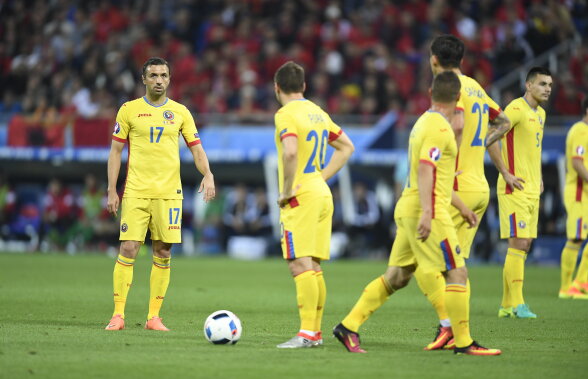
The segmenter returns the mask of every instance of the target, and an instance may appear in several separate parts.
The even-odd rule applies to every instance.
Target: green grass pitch
[[[330,330],[350,309],[367,283],[385,270],[385,262],[361,261],[338,261],[324,264],[328,295],[323,327],[326,336],[324,347],[301,350],[280,350],[274,346],[292,337],[299,327],[293,282],[283,261],[278,259],[250,262],[216,258],[173,258],[171,282],[162,312],[165,323],[173,331],[166,333],[143,330],[147,309],[150,258],[142,256],[137,261],[126,311],[126,330],[106,333],[103,329],[112,314],[112,258],[97,255],[23,254],[0,254],[0,378],[219,378],[288,378],[292,377],[383,378],[575,378],[584,376],[588,368],[588,300],[558,300],[559,269],[554,267],[527,267],[525,286],[526,300],[539,317],[535,320],[500,319],[496,317],[501,295],[501,268],[496,266],[471,267],[470,275],[472,285],[471,316],[472,335],[482,344],[503,349],[503,355],[498,357],[455,356],[447,351],[428,352],[421,350],[434,336],[437,321],[433,311],[414,283],[395,295],[365,323],[360,333],[367,354],[350,354],[330,335]],[[241,341],[232,346],[210,344],[204,339],[202,329],[205,316],[218,309],[230,309],[241,318],[244,329]]]

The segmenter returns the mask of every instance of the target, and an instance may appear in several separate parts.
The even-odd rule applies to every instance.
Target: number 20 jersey
[[[460,98],[455,109],[464,111],[464,126],[456,164],[456,171],[461,172],[454,180],[454,190],[466,192],[489,192],[489,187],[484,172],[485,141],[488,129],[488,121],[497,117],[501,111],[500,107],[489,97],[477,81],[465,75],[458,75],[461,85]]]
[[[310,191],[318,193],[331,193],[322,177],[321,172],[325,165],[326,154],[328,143],[338,138],[342,133],[342,129],[332,121],[327,113],[314,103],[306,99],[292,100],[278,110],[275,116],[275,140],[278,156],[279,191],[283,192],[283,162],[282,158],[283,152],[282,139],[290,137],[296,137],[298,142],[297,165],[293,188],[299,187],[297,194],[301,194]]]
[[[187,108],[181,104],[168,98],[164,104],[156,106],[148,102],[147,98],[143,97],[124,103],[118,111],[112,139],[122,143],[128,143],[128,150],[127,175],[123,197],[132,198],[178,199],[183,199],[180,175],[179,140],[180,133],[188,146],[194,146],[201,142],[192,116]]]

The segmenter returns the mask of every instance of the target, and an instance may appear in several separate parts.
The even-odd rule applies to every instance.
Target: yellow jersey
[[[297,193],[301,194],[310,191],[320,193],[330,193],[330,189],[322,177],[321,172],[325,165],[326,154],[328,143],[338,138],[342,133],[342,129],[332,121],[328,114],[310,100],[302,99],[291,101],[279,109],[275,115],[275,140],[278,156],[279,191],[283,192],[283,163],[282,159],[283,147],[281,142],[284,138],[293,137],[297,138],[298,144],[298,160],[293,187],[300,186]]]
[[[542,149],[542,142],[546,113],[540,105],[535,109],[530,106],[523,96],[512,101],[505,109],[505,113],[511,122],[511,130],[501,139],[502,145],[501,154],[510,173],[525,180],[523,193],[530,197],[539,197],[542,177],[541,167]],[[511,188],[507,186],[502,176],[498,175],[497,194],[512,194]]]
[[[418,170],[419,164],[429,164],[434,168],[433,175],[432,208],[433,218],[440,218],[451,221],[449,209],[451,204],[452,189],[455,173],[455,162],[458,151],[454,133],[448,121],[441,113],[429,110],[419,117],[411,131],[409,140],[408,155],[409,174],[403,191],[395,210],[395,217],[419,217],[422,210],[419,194],[418,181]]]
[[[568,133],[566,140],[566,176],[564,192],[564,198],[579,202],[588,201],[588,185],[582,179],[572,165],[573,160],[576,159],[583,161],[584,167],[588,168],[588,160],[584,159],[588,146],[588,124],[580,120],[572,126]]]
[[[128,143],[128,151],[127,174],[123,197],[133,198],[183,199],[180,175],[179,140],[180,133],[189,147],[201,143],[192,115],[186,107],[170,99],[163,104],[157,106],[150,103],[145,96],[125,103],[118,111],[112,139],[122,143]]]
[[[489,186],[484,173],[485,141],[488,129],[488,122],[498,116],[501,111],[500,107],[489,97],[477,81],[465,75],[458,75],[461,83],[460,98],[455,109],[464,111],[464,125],[461,142],[456,162],[456,169],[460,174],[454,178],[454,190],[468,192],[489,192]]]

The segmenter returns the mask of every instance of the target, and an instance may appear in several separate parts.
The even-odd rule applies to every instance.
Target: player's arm
[[[453,191],[452,194],[451,205],[458,209],[461,215],[468,223],[471,228],[475,227],[478,223],[478,218],[475,212],[468,208],[459,197],[456,192]]]
[[[578,175],[583,181],[588,182],[588,171],[584,165],[583,159],[580,157],[573,157],[572,160],[572,165],[573,169],[577,172]]]
[[[107,196],[107,210],[116,217],[119,204],[119,198],[116,187],[120,169],[122,152],[124,145],[124,143],[117,141],[113,139],[112,142],[107,164],[107,175],[108,179]]]
[[[353,144],[349,137],[345,133],[341,133],[335,140],[329,141],[329,145],[333,147],[335,150],[329,162],[326,167],[322,171],[322,177],[327,180],[334,176],[346,163],[349,159],[355,149]]]
[[[502,175],[506,183],[512,190],[516,189],[523,190],[524,188],[522,184],[526,182],[523,179],[514,175],[510,173],[503,160],[502,157],[499,144],[494,143],[486,148],[488,152],[490,157],[499,173]]]
[[[489,120],[488,127],[488,131],[485,143],[487,148],[492,145],[499,140],[509,131],[511,127],[511,123],[509,119],[503,111],[499,111],[501,112],[495,117]]]
[[[282,139],[281,144],[282,142],[283,153],[281,158],[283,163],[283,191],[279,196],[278,203],[280,207],[284,207],[295,194],[297,189],[293,188],[297,165],[298,159],[298,141],[296,135],[288,136]]]
[[[204,197],[204,201],[207,202],[214,199],[215,195],[215,190],[214,177],[210,169],[209,160],[208,162],[207,156],[201,144],[199,143],[189,147],[194,159],[195,165],[198,170],[203,176],[203,178],[199,187],[198,192],[203,193]]]
[[[453,116],[451,120],[451,126],[453,130],[458,148],[460,147],[463,132],[465,121],[463,108],[456,107]]]
[[[435,168],[433,164],[428,161],[420,160],[418,167],[418,174],[417,178],[420,202],[422,213],[421,217],[417,226],[417,232],[420,240],[425,241],[431,233],[431,224],[433,208],[432,198],[433,190],[433,172]]]

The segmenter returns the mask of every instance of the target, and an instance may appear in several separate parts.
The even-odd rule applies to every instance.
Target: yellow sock
[[[315,326],[312,331],[320,332],[321,330],[322,317],[324,312],[324,308],[326,301],[326,293],[327,295],[326,285],[323,274],[323,271],[319,271],[315,273],[315,277],[317,282],[318,288],[318,299],[316,315]]]
[[[562,251],[561,256],[561,277],[560,292],[564,292],[568,290],[572,283],[572,279],[576,264],[579,250],[581,246],[581,243],[576,243],[572,241],[568,240]]]
[[[576,283],[580,284],[588,282],[588,250],[587,245],[585,245],[582,252],[582,257],[578,269],[575,280]]]
[[[526,253],[522,250],[512,248],[508,248],[508,250],[505,261],[504,268],[507,282],[510,293],[510,300],[511,306],[517,307],[520,304],[524,304],[523,292],[524,272],[524,265],[526,258]]]
[[[440,272],[424,272],[418,267],[414,274],[418,285],[421,290],[435,309],[440,320],[444,320],[449,318],[445,305],[445,279]]]
[[[150,279],[150,298],[149,305],[148,320],[155,316],[159,317],[159,313],[170,281],[170,262],[171,258],[162,258],[153,256],[153,264]]]
[[[361,325],[369,318],[371,314],[381,306],[394,291],[388,287],[382,275],[367,285],[359,299],[350,312],[345,318],[342,323],[346,328],[357,333]]]
[[[502,277],[503,281],[503,293],[501,305],[504,308],[512,307],[512,303],[511,302],[509,286],[508,284],[506,272],[506,267],[503,267]]]
[[[469,306],[467,285],[457,284],[451,284],[447,283],[446,288],[445,301],[450,320],[452,325],[452,329],[457,347],[466,347],[472,343],[469,327]]]
[[[119,254],[116,261],[113,273],[114,307],[113,315],[120,314],[124,319],[124,313],[127,297],[133,278],[133,268],[135,259],[125,257]]]
[[[466,284],[466,299],[467,297],[466,306],[466,311],[469,318],[470,310],[470,304],[471,292],[471,288],[469,279],[468,277]]]
[[[301,323],[300,330],[306,330],[313,331],[316,325],[317,307],[319,296],[319,289],[314,270],[309,270],[298,275],[294,278],[296,287],[298,308]]]

